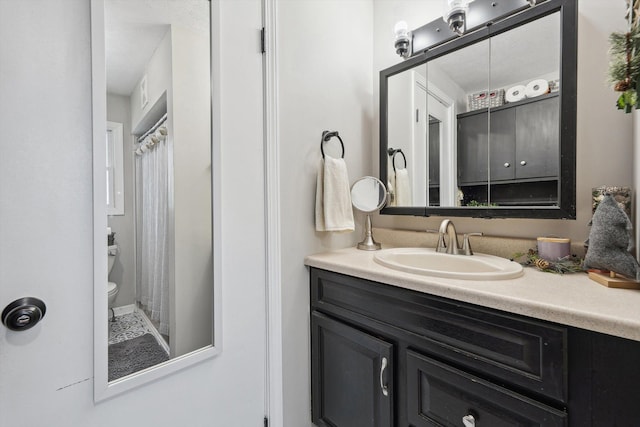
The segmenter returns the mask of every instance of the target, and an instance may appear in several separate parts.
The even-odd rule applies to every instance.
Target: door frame
[[[277,0],[263,0],[263,47],[265,136],[264,140],[265,166],[265,202],[266,258],[266,347],[265,415],[269,420],[269,425],[282,426],[284,421],[283,353],[282,320],[281,218],[280,173],[279,101],[278,94],[277,16],[278,12]]]

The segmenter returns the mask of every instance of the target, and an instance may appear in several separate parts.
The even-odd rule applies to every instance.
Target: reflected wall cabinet
[[[458,161],[458,185],[464,195],[466,204],[473,200],[486,202],[488,189],[492,192],[490,201],[504,205],[544,205],[557,203],[558,197],[559,158],[560,144],[558,120],[559,114],[559,101],[557,93],[488,110],[475,111],[458,115],[457,151]],[[518,193],[528,195],[524,199],[518,197]]]
[[[460,302],[323,270],[311,268],[311,312],[312,418],[315,425],[336,427],[447,426],[500,427],[504,426],[575,427],[628,426],[637,425],[637,385],[640,381],[640,343],[610,336]]]

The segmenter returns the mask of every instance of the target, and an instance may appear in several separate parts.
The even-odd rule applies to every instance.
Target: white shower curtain
[[[162,140],[141,155],[136,156],[137,194],[137,200],[138,254],[136,297],[143,309],[149,313],[152,321],[159,323],[158,330],[162,335],[169,335],[169,246],[168,237],[169,227],[168,186],[169,180],[168,153],[166,140]]]

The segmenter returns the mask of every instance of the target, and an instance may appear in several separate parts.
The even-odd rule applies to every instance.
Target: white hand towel
[[[317,175],[316,188],[315,211],[315,217],[316,231],[326,231],[325,227],[324,216],[324,205],[323,201],[324,189],[324,160],[321,159],[319,165]]]
[[[333,158],[326,156],[318,172],[316,195],[316,231],[353,231],[355,227],[354,223],[347,169],[343,158]]]
[[[400,169],[396,167],[395,178],[396,202],[396,206],[412,206],[412,198],[409,175],[407,169],[405,168]]]
[[[388,175],[387,188],[390,198],[389,202],[389,206],[396,206],[396,188],[395,190],[396,184],[395,173],[391,164],[389,161],[388,166]]]

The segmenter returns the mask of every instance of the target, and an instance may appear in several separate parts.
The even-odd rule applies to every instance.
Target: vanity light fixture
[[[439,0],[444,3],[442,19],[451,30],[446,30],[439,18],[410,31],[405,21],[398,21],[394,26],[395,40],[394,45],[396,53],[404,59],[407,59],[424,52],[433,47],[449,41],[467,33],[469,23],[474,30],[488,23],[494,23],[503,20],[527,7],[533,8],[542,3],[556,0],[510,0],[506,1],[494,0]],[[471,8],[469,4],[475,1]],[[470,20],[471,15],[474,19]]]
[[[459,35],[463,35],[466,30],[466,15],[468,11],[469,5],[473,0],[446,0],[446,7],[445,12],[443,15],[443,19],[448,25],[450,29]]]
[[[395,41],[394,46],[397,54],[404,58],[410,57],[412,52],[411,45],[411,37],[406,21],[399,21],[394,25]]]

